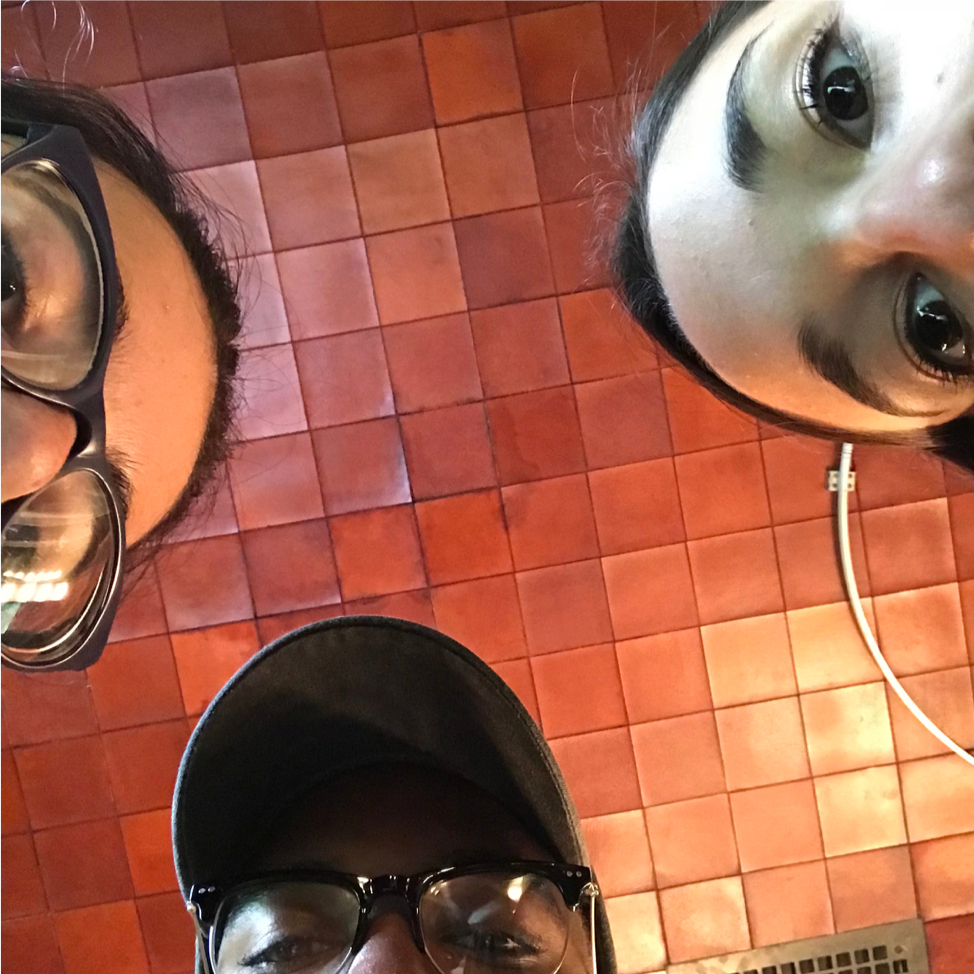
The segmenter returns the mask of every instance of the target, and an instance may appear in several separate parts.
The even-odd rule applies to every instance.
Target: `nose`
[[[377,918],[370,924],[367,937],[361,949],[355,954],[347,974],[438,974],[428,957],[417,948],[408,926],[403,917],[396,914],[386,914]]]
[[[70,412],[25,394],[5,388],[0,391],[0,425],[2,432],[0,443],[0,492],[4,501],[27,495],[48,483],[56,476],[69,455],[77,434],[75,422]]]

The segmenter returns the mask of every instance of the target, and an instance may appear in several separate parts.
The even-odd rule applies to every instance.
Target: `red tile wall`
[[[3,5],[3,63],[105,87],[198,184],[238,217],[224,231],[242,269],[245,297],[242,440],[210,518],[187,524],[121,608],[110,648],[88,674],[3,675],[3,965],[55,974],[189,974],[193,936],[177,892],[168,845],[168,806],[178,760],[194,720],[233,671],[265,642],[309,620],[362,611],[404,616],[444,629],[492,663],[541,722],[572,788],[608,902],[622,974],[657,971],[670,962],[917,915],[927,918],[934,974],[969,971],[974,905],[974,777],[901,710],[854,632],[837,573],[825,477],[832,447],[768,430],[722,406],[654,353],[614,303],[596,253],[592,200],[605,159],[595,152],[625,126],[615,97],[636,76],[646,88],[702,22],[709,5],[689,3],[86,3],[96,42],[78,54],[76,4]],[[854,529],[861,588],[894,667],[932,716],[965,746],[974,745],[974,479],[896,449],[858,448]]]

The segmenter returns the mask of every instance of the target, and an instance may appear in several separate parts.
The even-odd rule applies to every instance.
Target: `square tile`
[[[823,858],[823,848],[815,795],[811,780],[798,781],[735,792],[729,795],[742,872],[746,872]]]
[[[714,706],[723,707],[792,695],[797,692],[788,631],[783,613],[725,622],[703,627],[701,631]]]
[[[809,777],[810,772],[798,702],[795,696],[719,710],[715,713],[720,739],[720,746],[729,791]]]
[[[567,384],[569,380],[568,366],[557,305],[553,298],[527,302],[471,312],[470,319],[484,394],[489,398]]]
[[[826,487],[828,469],[837,467],[836,444],[803,436],[783,436],[764,440],[760,444],[773,522],[778,524],[832,516],[833,495]],[[850,509],[857,509],[856,493],[850,494]]]
[[[974,963],[974,917],[969,915],[946,919],[926,924],[925,929],[929,956],[932,970],[961,974]]]
[[[971,667],[962,667],[902,678],[901,683],[906,691],[925,714],[945,733],[963,748],[974,748],[974,696]],[[948,753],[946,746],[942,744],[915,718],[889,686],[886,690],[897,756],[900,761]]]
[[[39,40],[39,30],[36,7],[2,7],[2,70],[21,72],[28,77],[47,78],[49,75]]]
[[[487,410],[500,484],[507,485],[585,471],[585,460],[573,389],[569,385],[553,389],[537,391],[488,401]]]
[[[410,502],[412,498],[398,422],[394,416],[363,423],[313,430],[312,439],[326,513],[333,515],[372,508],[393,506]]]
[[[192,717],[201,714],[234,673],[261,648],[253,621],[241,622],[173,635],[173,649],[186,713]]]
[[[719,954],[748,949],[751,945],[741,877],[726,877],[660,891],[660,904],[669,959],[673,963]]]
[[[103,746],[116,807],[121,815],[164,807],[171,803],[179,763],[189,737],[188,722],[182,718],[107,733],[103,735]]]
[[[3,749],[2,754],[2,788],[0,788],[0,799],[2,799],[2,835],[28,831],[28,822],[27,813],[11,749]]]
[[[662,373],[674,449],[677,454],[758,440],[758,432],[755,420],[738,412],[722,402],[679,369],[665,368]]]
[[[912,918],[917,915],[916,898],[909,849],[904,845],[831,858],[826,861],[836,931],[852,930],[883,923]]]
[[[527,656],[527,646],[514,575],[506,574],[437,587],[431,590],[432,604],[437,628],[470,649],[487,662],[492,663]]]
[[[269,253],[242,260],[230,262],[231,272],[237,279],[243,313],[241,332],[238,340],[241,348],[248,349],[277,345],[290,341],[291,336],[276,262],[273,254]]]
[[[503,519],[499,491],[485,491],[424,502],[416,505],[416,514],[430,583],[435,586],[482,577],[513,572],[509,543]]]
[[[648,88],[653,86],[692,39],[702,25],[702,15],[695,3],[685,1],[651,5],[640,2],[616,2],[602,6],[609,53],[617,86]]]
[[[126,114],[131,121],[135,123],[149,141],[155,146],[157,139],[152,120],[146,87],[144,82],[136,82],[131,84],[121,85],[101,89],[103,94]]]
[[[434,117],[418,36],[410,35],[331,51],[329,57],[338,106],[346,141],[351,143],[433,127]]]
[[[140,925],[152,974],[176,974],[193,969],[195,948],[195,930],[180,893],[164,893],[152,896],[139,898],[136,903]]]
[[[693,628],[616,643],[616,651],[629,720],[636,723],[708,710],[712,707],[705,663],[698,630]]]
[[[409,506],[401,506],[342,515],[331,519],[330,525],[343,600],[347,600],[425,587],[426,580],[414,514]]]
[[[244,2],[231,0],[223,4],[232,48],[237,61],[244,64],[252,62],[287,57],[320,49],[323,45],[316,4],[291,0],[248,0]]]
[[[480,403],[472,403],[399,417],[413,497],[417,500],[460,493],[495,486],[496,477],[484,410]]]
[[[147,960],[140,931],[135,904],[131,899],[114,903],[97,905],[59,913],[54,916],[54,923],[65,974],[84,974],[92,970],[107,974],[140,974],[147,969]]]
[[[593,868],[598,876],[600,888],[604,897],[614,897],[641,892],[654,888],[653,866],[644,818],[641,810],[635,810],[584,819],[581,824]]]
[[[580,817],[585,818],[639,809],[640,794],[630,735],[626,728],[617,728],[557,739],[551,742],[552,753],[564,776]]]
[[[436,132],[432,129],[417,131],[354,144],[348,150],[364,232],[374,234],[448,220],[450,212]]]
[[[121,817],[120,822],[134,888],[137,895],[165,892],[179,888],[173,864],[169,808]]]
[[[763,946],[834,933],[831,903],[824,860],[817,861],[786,866],[745,875],[743,882],[752,940],[755,946]],[[782,909],[782,904],[787,904],[787,909]]]
[[[224,247],[229,257],[237,258],[247,255],[267,253],[272,249],[256,166],[252,160],[196,170],[186,175],[208,200],[234,214],[234,221],[228,223],[223,234]]]
[[[677,544],[607,557],[602,560],[615,639],[622,639],[684,629],[699,624],[685,545]]]
[[[416,28],[412,4],[398,0],[380,0],[365,8],[358,4],[323,0],[318,5],[326,43],[329,48],[333,48],[364,43],[412,33]]]
[[[237,423],[242,439],[249,440],[306,430],[308,426],[296,365],[294,351],[289,343],[246,351],[242,357],[238,377],[240,388],[245,390],[244,401],[237,417]]]
[[[814,779],[814,783],[825,851],[827,857],[898,845],[906,842],[903,806],[896,766],[883,766],[842,773]]]
[[[470,322],[466,313],[447,316],[384,328],[383,337],[398,413],[402,414],[471,402],[483,398]]]
[[[927,920],[974,912],[974,891],[970,879],[970,864],[974,855],[974,835],[966,835],[943,838],[910,846],[914,870],[920,914]]]
[[[672,451],[665,405],[658,373],[642,373],[581,384],[576,387],[579,416],[588,465],[591,469],[627,464],[671,455]]]
[[[645,806],[653,806],[720,793],[726,790],[716,726],[711,711],[634,725],[630,728],[638,771],[642,801]]]
[[[600,254],[600,233],[597,223],[596,203],[591,197],[546,204],[543,208],[549,251],[556,288],[559,295],[609,286],[610,272]]]
[[[735,874],[739,871],[738,855],[727,795],[720,794],[647,808],[645,813],[659,889]]]
[[[295,355],[310,428],[341,425],[391,415],[395,412],[393,397],[381,335],[378,329],[313,339],[295,344]]]
[[[47,912],[48,907],[33,841],[29,834],[4,837],[0,843],[4,867],[3,872],[3,892],[2,915],[4,921],[17,917],[33,915]]]
[[[813,774],[820,775],[889,763],[895,760],[890,719],[883,683],[871,683],[801,695],[801,707],[809,758]]]
[[[862,509],[872,509],[943,497],[946,491],[943,463],[934,455],[916,449],[881,445],[862,444],[856,447],[854,456],[857,475],[857,492]]]
[[[509,20],[501,19],[464,26],[423,34],[422,43],[437,124],[444,125],[483,116],[518,111],[523,107],[520,82]],[[423,4],[419,12],[422,20],[423,12],[432,4]]]
[[[222,6],[213,4],[188,4],[174,9],[164,3],[149,1],[128,7],[142,75],[146,78],[164,77],[223,67],[233,63]]]
[[[566,477],[505,487],[502,492],[506,520],[510,537],[515,569],[519,571],[597,557],[599,553],[587,480],[583,473]]]
[[[549,739],[627,725],[627,716],[614,648],[611,643],[537,656],[530,659],[544,734]]]
[[[608,918],[611,925],[617,969],[620,974],[630,974],[658,968],[666,962],[666,950],[663,936],[657,896],[651,892],[643,892],[608,898],[605,904]]]
[[[974,832],[974,777],[968,772],[967,768],[953,753],[903,763],[899,765],[900,779],[909,840],[915,842],[966,832]]]
[[[43,680],[36,679],[36,674],[21,673],[5,667],[2,672],[2,710],[5,736],[4,745],[20,745],[40,743],[55,739],[88,735],[97,732],[98,724],[86,674],[78,672],[65,671],[47,674]]]
[[[955,556],[959,580],[974,579],[974,533],[962,527],[974,523],[974,493],[951,496],[948,502]]]
[[[340,603],[335,603],[331,605],[283,613],[257,619],[256,623],[259,643],[262,647],[291,632],[308,624],[345,615],[344,606]]]
[[[516,577],[529,650],[532,655],[609,642],[613,638],[600,563],[597,559],[519,572]]]
[[[2,924],[3,956],[6,963],[15,970],[30,970],[36,974],[65,974],[57,943],[55,939],[51,917],[45,913],[12,920],[4,920]],[[4,35],[9,30],[5,16],[4,21]]]
[[[530,207],[522,209],[476,216],[455,221],[454,228],[466,295],[470,308],[484,308],[548,296],[554,293],[555,287],[550,265],[541,207]]]
[[[345,615],[375,615],[407,620],[429,627],[434,627],[434,620],[429,592],[424,589],[389,594],[347,602],[345,606]]]
[[[540,715],[535,694],[533,679],[527,659],[513,659],[492,664],[492,668],[495,672],[515,694],[536,724],[540,724]]]
[[[238,533],[239,528],[230,483],[228,463],[221,463],[214,472],[213,478],[201,494],[191,503],[187,514],[163,540],[168,544]],[[162,625],[156,632],[165,631],[164,614]],[[143,616],[142,624],[146,626],[151,621]]]
[[[368,238],[367,245],[380,321],[386,325],[423,318],[429,318],[465,311],[467,304],[464,290],[454,226],[446,223],[410,229]]]
[[[417,24],[420,31],[433,31],[503,17],[506,13],[506,4],[501,0],[426,0],[415,8]]]

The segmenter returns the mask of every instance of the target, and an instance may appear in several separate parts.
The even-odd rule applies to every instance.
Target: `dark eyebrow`
[[[120,516],[124,525],[128,517],[132,501],[133,489],[130,473],[133,469],[134,465],[128,457],[119,451],[108,449],[106,453],[106,458],[109,469],[109,473],[120,499]]]
[[[762,171],[767,154],[767,147],[753,125],[747,110],[745,86],[744,81],[755,43],[763,35],[763,31],[748,42],[739,59],[729,83],[724,114],[725,146],[725,168],[730,179],[740,188],[753,192],[760,192]]]
[[[927,417],[938,416],[941,412],[910,409],[898,405],[873,383],[858,372],[846,348],[839,340],[826,336],[813,320],[809,319],[804,322],[799,331],[798,346],[802,359],[814,372],[858,402],[891,416],[904,417]]]

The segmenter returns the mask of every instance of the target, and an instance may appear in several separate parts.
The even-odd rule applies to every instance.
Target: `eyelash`
[[[911,299],[917,275],[913,274],[909,277],[900,291],[897,301],[897,320],[902,323],[902,331],[897,327],[896,336],[902,350],[920,372],[955,386],[970,382],[974,371],[974,339],[966,338],[969,350],[967,368],[952,369],[945,365],[922,355],[909,338],[909,319]],[[964,325],[965,336],[969,336],[969,329]]]

